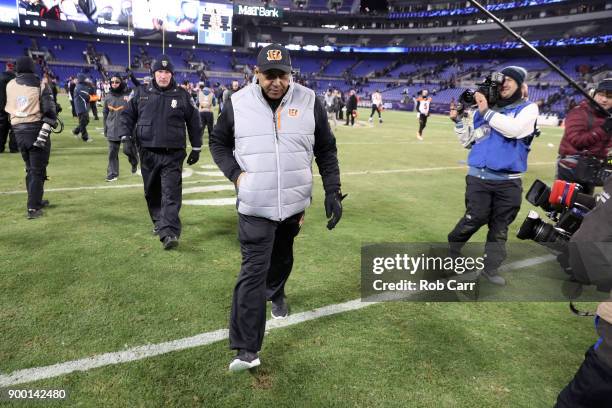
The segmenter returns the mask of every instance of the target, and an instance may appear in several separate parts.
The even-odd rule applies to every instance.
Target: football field
[[[23,161],[19,154],[0,154],[0,387],[66,389],[69,396],[62,402],[46,402],[44,406],[116,407],[459,407],[552,407],[558,393],[573,376],[587,348],[596,340],[592,320],[571,316],[566,303],[430,303],[390,302],[373,304],[351,303],[352,307],[327,309],[334,313],[308,312],[360,298],[360,252],[362,243],[409,242],[442,242],[463,213],[467,151],[456,140],[451,122],[445,116],[430,116],[422,143],[415,138],[418,125],[414,112],[384,112],[384,123],[368,124],[366,109],[360,111],[359,126],[335,128],[345,202],[343,218],[332,232],[326,229],[321,178],[316,176],[312,203],[296,241],[294,268],[286,288],[291,314],[304,318],[268,331],[260,355],[262,366],[252,372],[233,374],[226,369],[232,356],[226,335],[232,292],[240,265],[234,187],[215,166],[206,147],[198,164],[183,167],[182,237],[177,251],[163,251],[158,238],[152,235],[140,176],[130,174],[127,158],[120,152],[120,176],[117,182],[106,183],[107,149],[100,121],[91,120],[89,128],[94,143],[84,143],[70,133],[76,122],[70,116],[68,100],[62,99],[65,132],[53,136],[45,197],[52,205],[39,220],[27,220]],[[534,142],[522,188],[527,189],[536,177],[550,183],[562,129],[545,127]],[[516,241],[516,230],[531,207],[525,200],[516,221],[510,226],[509,241]],[[181,350],[163,350],[162,343],[185,339]],[[99,367],[86,367],[88,356],[103,362]],[[485,228],[472,241],[484,242]],[[18,402],[15,406],[40,406],[34,402]]]

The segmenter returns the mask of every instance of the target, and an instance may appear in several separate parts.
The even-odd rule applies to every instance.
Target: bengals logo
[[[278,61],[282,60],[282,52],[279,50],[268,50],[267,53],[267,60],[270,61]]]
[[[288,110],[288,116],[291,117],[297,117],[298,115],[298,109],[293,109],[293,108]]]

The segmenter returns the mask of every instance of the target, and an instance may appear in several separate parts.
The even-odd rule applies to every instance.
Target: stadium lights
[[[289,44],[285,45],[285,48],[292,51],[299,51],[301,49],[300,45],[294,44]]]
[[[172,44],[167,45],[169,46],[170,49],[172,46]]]
[[[15,34],[15,31],[13,30],[10,31],[12,32],[10,33]]]
[[[124,44],[124,40],[121,40],[120,43],[123,44]]]
[[[194,45],[192,45],[192,49],[195,49],[197,47]]]
[[[74,38],[71,36],[69,36],[69,39],[72,40]]]

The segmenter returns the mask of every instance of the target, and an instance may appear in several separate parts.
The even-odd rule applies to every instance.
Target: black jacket
[[[318,168],[321,175],[325,192],[330,193],[340,190],[340,174],[337,156],[336,140],[330,129],[325,109],[319,98],[315,98],[314,110],[315,120],[315,141],[313,151]],[[209,139],[209,147],[214,160],[226,177],[235,183],[241,172],[241,168],[232,154],[235,147],[234,128],[234,113],[231,99],[227,100]],[[274,111],[278,105],[268,101]]]
[[[9,81],[15,78],[15,74],[11,71],[6,71],[0,74],[0,119],[4,120],[8,119],[8,114],[4,110],[6,103],[6,87]]]
[[[348,112],[350,112],[357,109],[357,99],[356,95],[353,95],[349,96],[346,106]]]
[[[186,147],[185,130],[186,125],[192,148],[200,148],[202,144],[200,118],[196,107],[189,93],[177,85],[173,80],[169,88],[163,90],[157,87],[154,82],[147,86],[140,86],[134,90],[126,107],[121,113],[120,136],[131,136],[133,130],[142,147],[151,148],[183,149]]]

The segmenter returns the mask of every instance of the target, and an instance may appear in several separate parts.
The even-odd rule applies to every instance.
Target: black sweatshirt
[[[314,106],[315,126],[315,140],[313,151],[322,179],[325,192],[332,193],[340,190],[340,174],[337,156],[336,140],[329,126],[326,110],[317,96]],[[209,145],[212,156],[215,162],[227,178],[235,183],[242,171],[233,154],[235,146],[234,127],[234,114],[231,99],[229,99],[224,106],[217,122],[209,139]],[[274,112],[283,99],[272,100],[266,99]]]

